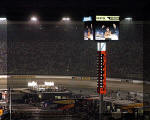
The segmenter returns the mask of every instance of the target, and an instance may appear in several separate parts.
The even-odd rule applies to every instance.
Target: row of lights
[[[39,21],[37,20],[39,19],[35,16],[32,16],[30,19],[30,21],[35,22]],[[69,17],[64,17],[63,16],[62,21],[70,21],[72,19]],[[131,17],[127,17],[127,18],[124,19],[130,21],[133,19]],[[0,18],[0,21],[4,21],[8,19],[6,18]]]
[[[39,17],[33,16],[30,18],[30,21],[35,22],[39,21],[38,18]],[[70,21],[72,19],[68,17],[64,17],[63,16],[62,21]],[[4,21],[8,19],[6,18],[0,18],[0,21]]]

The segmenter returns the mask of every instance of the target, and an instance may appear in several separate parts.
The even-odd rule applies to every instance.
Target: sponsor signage
[[[92,21],[92,17],[90,15],[89,17],[85,17],[83,18],[83,22]]]
[[[119,20],[120,16],[96,16],[96,21],[121,21]]]

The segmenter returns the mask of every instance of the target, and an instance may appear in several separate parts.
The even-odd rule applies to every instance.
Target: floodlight
[[[65,21],[70,21],[70,18],[68,17],[63,17],[62,20]]]
[[[132,19],[132,17],[126,17],[125,20],[131,21]]]
[[[34,22],[37,22],[38,20],[38,18],[34,16],[32,16],[30,20]]]

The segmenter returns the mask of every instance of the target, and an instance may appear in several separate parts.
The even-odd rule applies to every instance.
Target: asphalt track
[[[33,78],[23,79],[19,79],[15,78],[11,79],[12,78],[7,79],[7,83],[5,79],[0,79],[0,86],[1,90],[4,86],[6,87],[7,85],[11,85],[11,87],[16,88],[27,88],[27,83],[30,81],[35,81],[39,84],[41,85],[44,84],[45,81],[50,82],[48,81],[54,82],[56,86],[61,85],[62,85],[69,90],[75,92],[75,93],[79,93],[84,92],[86,94],[95,94],[96,92],[97,81],[95,80],[74,80],[73,81],[72,76],[40,76],[38,75]],[[141,81],[135,80],[131,80],[133,81],[123,79],[115,78],[107,78],[106,83],[107,90],[118,90],[128,92],[133,92],[142,93],[143,91],[143,82]],[[147,86],[147,91],[150,88],[148,84]]]

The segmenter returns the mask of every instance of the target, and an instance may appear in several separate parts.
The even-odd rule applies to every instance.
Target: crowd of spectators
[[[8,25],[7,30],[8,28],[7,37],[7,50],[6,52],[4,41],[4,32],[2,32],[2,28],[0,28],[0,69],[1,72],[5,70],[4,68],[5,64],[1,62],[5,60],[4,57],[8,51],[7,61],[7,72],[11,74],[44,74],[63,75],[96,76],[96,42],[92,41],[83,41],[83,24],[78,22],[73,23],[68,25],[59,24],[57,23],[32,25],[24,24],[18,24]],[[134,74],[134,75],[138,74],[142,75],[143,67],[143,57],[142,34],[142,25],[138,24],[132,24],[129,26],[120,25],[120,41],[115,41],[107,42],[107,76],[114,77],[124,76]]]

